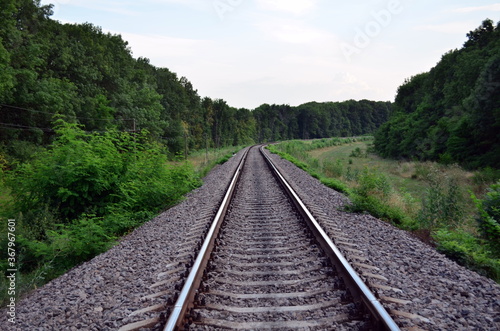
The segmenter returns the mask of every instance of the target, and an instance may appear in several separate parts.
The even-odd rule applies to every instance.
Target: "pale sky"
[[[466,33],[480,26],[484,19],[489,18],[496,22],[500,21],[500,0],[243,0],[41,0],[42,4],[55,4],[52,19],[65,23],[91,23],[102,28],[104,32],[119,34],[128,42],[134,57],[147,57],[155,67],[164,67],[190,80],[201,97],[222,98],[231,106],[253,109],[264,103],[288,104],[294,106],[311,101],[319,102],[368,99],[378,101],[393,101],[398,87],[406,78],[431,69],[447,51],[461,47],[466,40]]]

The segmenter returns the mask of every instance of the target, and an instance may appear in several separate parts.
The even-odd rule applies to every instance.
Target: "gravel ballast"
[[[408,233],[370,215],[346,213],[340,210],[349,201],[344,195],[325,186],[302,170],[276,155],[269,154],[304,200],[307,205],[319,210],[326,215],[319,215],[319,219],[325,219],[332,223],[325,223],[324,227],[328,230],[329,224],[334,224],[356,245],[356,249],[362,251],[367,259],[363,264],[368,264],[378,268],[377,274],[383,276],[387,281],[366,277],[369,284],[382,284],[383,288],[370,286],[380,295],[403,300],[405,304],[384,303],[386,309],[404,313],[410,313],[411,318],[391,314],[401,328],[419,328],[425,330],[500,330],[500,286],[495,282],[457,264]],[[360,273],[371,274],[375,272],[371,269],[360,269]],[[356,258],[350,258],[350,252],[346,251],[346,257],[356,262]]]
[[[0,316],[0,330],[116,330],[124,325],[151,317],[159,313],[130,315],[138,310],[158,303],[172,296],[168,293],[153,300],[143,298],[160,291],[174,292],[175,284],[168,284],[164,287],[149,288],[160,280],[163,272],[176,269],[172,265],[185,247],[183,240],[187,231],[198,223],[209,223],[215,207],[221,200],[230,178],[230,174],[234,172],[243,153],[241,152],[224,164],[213,169],[204,180],[204,185],[188,194],[185,200],[148,222],[120,240],[119,244],[108,251],[73,269],[42,287],[30,293],[17,303],[15,324],[8,322],[7,310],[3,309]],[[186,248],[194,253],[195,246]],[[173,273],[167,276],[174,278],[177,274]]]
[[[216,204],[221,200],[224,190],[243,153],[239,153],[224,164],[217,167],[205,178],[203,186],[189,194],[185,200],[124,237],[117,246],[72,270],[29,294],[17,303],[15,324],[8,322],[7,309],[2,309],[0,317],[0,330],[116,330],[129,323],[158,318],[159,312],[136,312],[173,298],[178,286],[177,280],[184,271],[185,261],[190,259],[198,242],[186,238],[185,233],[209,224]],[[409,234],[369,215],[347,213],[339,210],[349,199],[324,185],[287,161],[272,154],[273,159],[284,172],[285,176],[317,215],[327,231],[337,233],[333,236],[348,259],[357,263],[359,273],[380,296],[386,298],[383,303],[401,328],[431,330],[500,330],[500,286],[493,281],[460,266]]]

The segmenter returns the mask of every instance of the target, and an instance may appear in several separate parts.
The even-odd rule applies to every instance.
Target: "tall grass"
[[[188,162],[192,164],[196,173],[202,178],[206,176],[210,170],[214,168],[216,165],[225,163],[227,161],[234,155],[246,146],[229,146],[231,147],[226,147],[214,149],[201,150],[192,152],[187,158]]]

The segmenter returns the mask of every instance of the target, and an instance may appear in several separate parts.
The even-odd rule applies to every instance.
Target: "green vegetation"
[[[458,262],[478,272],[500,281],[500,252],[498,244],[500,236],[500,226],[498,222],[500,214],[500,184],[494,184],[497,172],[492,170],[471,172],[466,171],[455,165],[445,165],[431,162],[405,161],[407,162],[383,159],[372,153],[372,137],[341,139],[336,138],[311,141],[289,141],[270,146],[271,151],[292,162],[318,179],[325,185],[346,194],[350,197],[351,203],[346,209],[353,212],[367,212],[414,234]]]
[[[499,183],[495,184],[500,177],[499,165],[500,159],[500,22],[495,26],[493,21],[487,19],[475,30],[467,34],[468,39],[461,49],[448,52],[435,67],[428,72],[414,76],[399,87],[390,120],[381,126],[375,134],[374,149],[379,155],[400,160],[434,160],[442,165],[413,162],[415,169],[412,178],[427,184],[424,194],[413,194],[421,204],[418,213],[413,216],[419,229],[431,231],[438,249],[454,259],[499,281],[500,277],[500,240]],[[457,175],[461,170],[451,164],[459,164],[469,169],[481,169],[468,178]],[[397,187],[403,187],[399,182]]]
[[[263,142],[297,139],[310,139],[340,136],[353,136],[373,133],[383,123],[388,119],[393,105],[389,102],[377,102],[365,100],[357,101],[349,100],[342,102],[329,102],[323,103],[311,102],[293,108],[287,105],[272,105],[264,104],[252,111],[257,124],[256,129],[256,141]]]
[[[127,233],[162,210],[178,202],[186,192],[199,185],[200,180],[214,165],[226,162],[240,147],[259,141],[371,133],[389,118],[391,102],[349,101],[338,103],[311,103],[295,107],[265,104],[252,111],[229,106],[224,100],[201,97],[187,78],[179,77],[168,69],[155,67],[145,58],[134,59],[127,42],[119,35],[112,35],[91,24],[62,24],[51,19],[52,6],[42,6],[39,0],[4,0],[0,9],[0,180],[1,220],[16,219],[17,243],[20,273],[17,278],[22,291],[31,289],[108,249],[119,236]],[[6,227],[0,228],[0,268],[6,269]]]
[[[384,157],[437,160],[443,164],[383,160],[374,156],[366,146],[371,137],[295,141],[270,147],[329,186],[348,194],[353,202],[351,211],[368,211],[403,228],[433,235],[439,249],[467,265],[499,280],[499,186],[494,186],[485,194],[486,188],[500,178],[499,122],[499,27],[488,21],[469,35],[463,49],[449,52],[432,71],[414,77],[399,88],[394,108],[391,102],[358,101],[307,103],[296,107],[264,104],[253,110],[233,108],[223,100],[200,96],[189,80],[165,68],[154,67],[146,58],[133,58],[130,48],[120,35],[107,34],[92,24],[64,24],[51,20],[51,6],[41,6],[40,0],[4,0],[0,10],[0,209],[1,220],[15,217],[19,266],[18,284],[22,292],[38,286],[112,246],[116,239],[180,200],[184,194],[200,184],[200,180],[214,165],[226,162],[240,147],[258,142],[372,134],[381,127],[375,134],[374,148]],[[6,269],[6,226],[0,229],[0,268]],[[451,164],[457,162],[470,167],[485,167],[472,176]]]
[[[460,50],[454,50],[445,54],[437,65],[428,72],[417,75],[406,81],[399,87],[395,101],[393,115],[375,134],[375,150],[384,157],[439,161],[444,164],[458,163],[470,169],[482,167],[498,167],[500,160],[500,23],[495,27],[493,21],[485,20],[481,26],[467,34],[468,39]]]
[[[391,109],[391,102],[349,101],[338,103],[310,103],[295,107],[265,104],[252,111],[247,109],[230,107],[224,100],[198,96],[197,90],[186,77],[180,77],[166,68],[155,67],[145,58],[134,59],[126,41],[121,36],[103,33],[101,29],[91,24],[62,24],[51,19],[51,6],[41,6],[39,0],[5,0],[0,11],[0,109],[2,116],[0,123],[0,143],[5,146],[7,154],[18,157],[20,151],[30,155],[29,149],[50,144],[54,135],[54,114],[68,122],[81,124],[86,131],[100,131],[113,130],[138,132],[146,129],[152,138],[166,145],[171,159],[180,153],[186,157],[193,151],[208,148],[221,148],[282,139],[327,137],[334,135],[355,135],[372,132],[388,119]],[[20,142],[24,148],[18,152]]]
[[[196,172],[199,176],[201,178],[205,177],[211,169],[213,169],[216,165],[220,165],[226,162],[239,151],[247,146],[231,146],[218,149],[212,149],[202,150],[194,152],[188,157],[188,161],[192,164]]]
[[[101,133],[86,133],[79,125],[58,121],[54,142],[41,152],[32,156],[31,160],[17,165],[14,170],[3,172],[2,191],[10,194],[2,195],[3,203],[9,203],[7,207],[3,206],[0,216],[4,219],[11,218],[16,219],[17,266],[20,273],[18,285],[21,291],[29,290],[59,275],[68,269],[89,259],[111,247],[117,238],[153,217],[162,210],[179,202],[185,194],[202,183],[188,162],[169,162],[162,146],[150,139],[148,133],[134,134],[112,131]],[[2,227],[0,239],[0,268],[7,271],[7,227]]]

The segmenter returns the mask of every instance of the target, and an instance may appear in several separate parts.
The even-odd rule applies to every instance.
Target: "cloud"
[[[429,31],[442,33],[453,34],[457,33],[462,34],[466,31],[469,31],[471,26],[475,26],[475,23],[469,22],[454,22],[442,24],[427,25],[423,25],[415,27],[415,30],[420,31]]]
[[[99,0],[42,0],[41,3],[46,4],[52,3],[55,10],[59,10],[65,6],[73,6],[97,11],[101,11],[120,15],[133,16],[137,16],[139,12],[144,12],[149,7],[154,7],[163,6],[167,4],[172,4],[179,5],[199,10],[206,10],[211,8],[210,4],[203,0],[145,0],[140,2],[129,0],[124,0],[120,1],[116,0],[105,0],[107,1]]]
[[[293,22],[270,22],[269,24],[265,24],[263,27],[269,34],[278,40],[286,43],[303,44],[316,42],[320,40],[326,38],[323,32],[317,29],[309,27],[304,26],[300,24],[293,24]]]
[[[120,33],[124,40],[128,41],[129,45],[134,53],[134,57],[147,57],[153,60],[161,58],[175,58],[190,57],[194,54],[198,54],[211,45],[210,41],[194,39],[178,38],[166,36],[149,34],[149,35],[129,33],[124,33]]]
[[[262,8],[266,10],[277,11],[279,12],[290,13],[297,15],[305,14],[309,12],[316,7],[317,0],[257,0],[257,4]]]
[[[462,13],[467,13],[481,11],[500,11],[500,3],[496,3],[498,4],[493,4],[484,6],[468,7],[458,8],[452,11]]]
[[[277,41],[285,43],[296,44],[301,44],[328,43],[332,42],[332,38],[334,38],[330,32],[326,31],[307,25],[304,21],[296,19],[281,19],[274,17],[267,17],[254,24],[267,36],[269,36]]]
[[[107,12],[113,14],[123,15],[130,16],[137,16],[137,12],[135,10],[131,9],[127,2],[111,1],[84,0],[83,0],[42,0],[41,3],[44,4],[54,4],[54,10],[57,11],[66,6],[71,6],[78,7],[95,11],[100,11]]]

